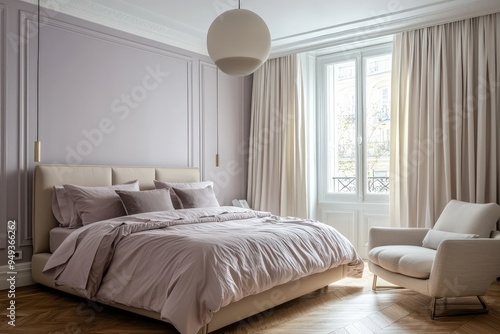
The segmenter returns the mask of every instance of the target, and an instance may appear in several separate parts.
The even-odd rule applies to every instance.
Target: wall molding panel
[[[6,249],[6,236],[7,212],[6,208],[7,190],[6,179],[7,181],[6,168],[7,148],[6,125],[6,119],[7,115],[6,110],[6,51],[7,47],[6,42],[6,10],[5,6],[0,4],[0,144],[0,177],[1,181],[0,190],[0,229],[1,227],[0,236],[0,249]]]
[[[389,226],[389,212],[387,203],[375,203],[321,202],[318,207],[318,220],[323,222],[335,228],[351,242],[359,254],[363,258],[367,258],[368,254],[368,241],[369,231],[371,227],[385,227]]]
[[[33,160],[34,141],[38,137],[42,143],[42,163],[106,164],[135,166],[158,165],[177,167],[199,167],[206,178],[226,172],[225,168],[215,169],[211,149],[215,144],[214,117],[215,67],[206,56],[138,36],[58,12],[43,11],[40,21],[40,69],[37,68],[38,42],[36,6],[31,3],[0,0],[0,173],[2,185],[0,192],[0,267],[6,264],[6,220],[17,220],[17,247],[24,252],[20,264],[31,260],[32,230],[31,222],[33,171],[36,164]],[[235,130],[226,132],[225,159],[241,161],[242,157],[227,149],[243,138],[241,130],[250,124],[241,123],[241,118],[250,112],[241,102],[249,93],[242,94],[243,78],[226,76],[225,81],[226,92],[218,90],[227,107],[223,111],[228,119],[221,121],[227,129]],[[230,204],[229,198],[240,198],[246,180],[244,175],[232,176],[224,189],[221,204]],[[39,120],[37,114],[37,70],[40,74],[40,97]],[[37,136],[37,122],[40,130]]]
[[[210,71],[214,71],[216,76],[217,67],[214,65],[204,61],[200,61],[199,67],[200,79],[199,87],[200,93],[200,108],[199,106],[200,121],[202,124],[206,124],[206,119],[209,112],[211,108],[216,109],[217,105],[210,103],[214,101],[207,101],[208,96],[213,96],[213,93],[208,95],[209,83],[212,83],[213,86],[217,85],[215,79],[211,80],[209,79],[209,75]],[[204,163],[206,160],[210,160],[210,156],[207,156],[209,150],[211,155],[215,155],[215,151],[207,149],[207,142],[205,137],[208,131],[204,125],[200,129],[200,155],[200,161],[201,175],[202,179],[206,179],[206,175]],[[215,87],[215,94],[217,94],[217,87]],[[216,136],[216,133],[213,134]]]
[[[161,48],[154,47],[143,43],[112,35],[65,22],[60,21],[53,18],[48,18],[44,21],[46,26],[59,29],[63,31],[77,34],[105,42],[111,43],[137,50],[147,52],[182,62],[182,65],[186,67],[185,78],[187,83],[186,87],[187,97],[186,103],[187,107],[186,140],[187,145],[186,158],[189,166],[193,166],[193,155],[195,150],[194,143],[192,139],[192,135],[194,131],[193,126],[193,86],[192,77],[193,57],[185,55]]]
[[[350,240],[352,244],[356,247],[357,241],[357,231],[358,231],[356,222],[357,218],[357,211],[337,210],[323,210],[321,214],[321,221],[333,227]]]
[[[245,97],[252,93],[245,94],[245,79],[228,76],[222,72],[214,65],[208,62],[200,61],[199,67],[200,79],[199,87],[200,91],[199,110],[200,120],[203,125],[200,129],[200,158],[202,169],[202,179],[213,181],[215,192],[220,203],[229,206],[234,198],[246,198],[246,152],[241,152],[241,144],[248,140],[250,120],[249,113],[250,107],[245,104]],[[219,166],[216,166],[216,152],[219,152]]]
[[[389,213],[377,212],[368,212],[364,210],[361,210],[360,215],[360,226],[358,238],[358,246],[357,250],[362,258],[368,258],[368,249],[369,235],[369,231],[371,227],[390,227],[389,217]]]
[[[187,62],[191,61],[192,57],[162,48],[154,47],[150,45],[129,39],[116,36],[83,27],[78,25],[65,22],[52,18],[45,18],[43,26],[48,26],[75,33],[87,36],[104,41],[110,42],[149,52],[179,60],[183,60]]]
[[[193,136],[195,132],[195,125],[193,105],[193,62],[191,58],[186,62],[186,77],[187,83],[186,87],[187,93],[187,105],[188,109],[187,126],[187,159],[189,168],[194,166],[194,154],[195,150]]]
[[[29,131],[29,125],[31,121],[30,112],[34,114],[36,103],[32,108],[29,102],[31,93],[29,75],[29,61],[30,39],[30,24],[37,24],[32,14],[22,11],[20,13],[19,29],[20,33],[19,54],[19,115],[18,144],[19,148],[18,153],[18,212],[17,216],[20,227],[21,237],[18,243],[21,247],[31,245],[31,204],[30,187],[28,155],[31,151],[29,145],[30,141],[33,137]],[[36,113],[32,116],[36,117]]]

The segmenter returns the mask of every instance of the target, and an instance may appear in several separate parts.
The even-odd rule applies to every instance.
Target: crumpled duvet
[[[140,214],[97,222],[83,227],[70,234],[49,259],[43,271],[53,272],[55,284],[71,287],[87,298],[108,302],[112,302],[159,312],[162,318],[171,323],[183,334],[195,333],[210,321],[214,312],[227,305],[249,295],[258,293],[287,282],[344,264],[348,265],[348,277],[362,277],[363,262],[347,239],[330,226],[316,221],[273,216],[269,213],[233,207],[216,208],[190,209]]]

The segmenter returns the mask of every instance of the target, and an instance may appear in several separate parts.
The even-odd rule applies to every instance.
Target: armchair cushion
[[[373,263],[389,271],[411,277],[422,279],[427,279],[429,278],[433,262],[437,251],[432,249],[418,246],[398,245],[391,245],[389,246],[382,246],[373,248],[369,253],[369,260]]]
[[[477,238],[480,236],[476,234],[469,234],[449,232],[431,229],[429,230],[424,239],[422,245],[424,247],[434,249],[436,250],[441,242],[441,241],[446,240],[451,240],[466,239]]]
[[[488,238],[492,230],[495,230],[495,225],[499,218],[500,214],[500,206],[495,203],[480,204],[478,203],[469,203],[455,200],[451,200],[446,206],[437,221],[433,229],[443,231],[470,234],[476,234],[483,238]]]

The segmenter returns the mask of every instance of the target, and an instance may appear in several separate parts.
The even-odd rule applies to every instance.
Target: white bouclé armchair
[[[373,290],[377,290],[377,276],[397,286],[408,288],[432,297],[431,308],[431,319],[436,317],[436,302],[438,298],[473,296],[477,296],[482,306],[476,313],[489,311],[483,298],[491,284],[500,276],[500,239],[490,237],[500,216],[500,207],[497,203],[479,204],[451,200],[441,214],[433,229],[411,228],[372,228],[369,233],[369,269],[374,275]]]

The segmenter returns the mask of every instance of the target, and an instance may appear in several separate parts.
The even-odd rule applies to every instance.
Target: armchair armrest
[[[407,245],[422,246],[422,242],[429,229],[425,228],[399,228],[377,227],[372,227],[369,232],[369,236],[368,251],[376,247],[382,246],[393,245]]]
[[[481,296],[485,295],[489,287],[500,275],[500,239],[493,239],[478,239],[456,240],[443,240],[438,247],[429,278],[429,292],[431,296],[438,297],[448,297],[469,296],[474,295]]]

